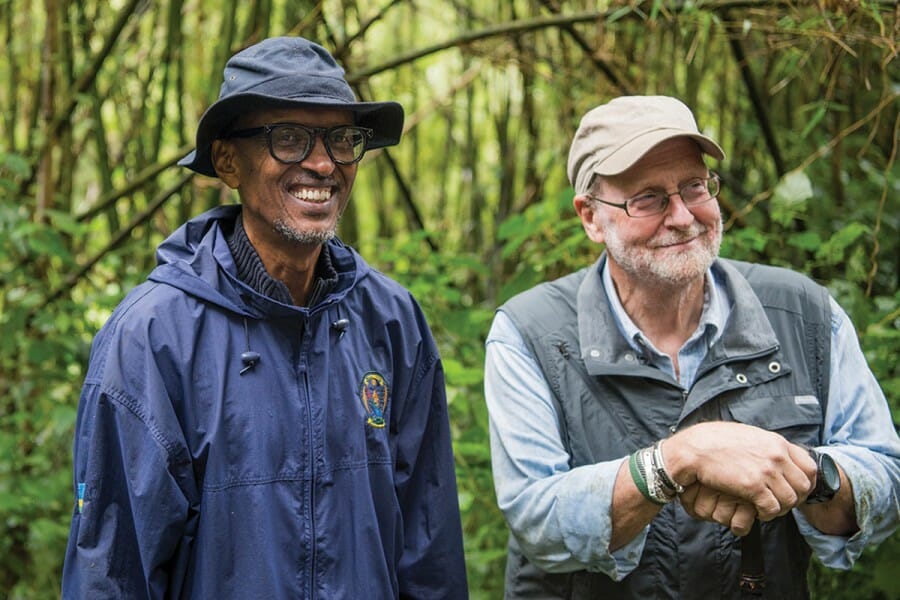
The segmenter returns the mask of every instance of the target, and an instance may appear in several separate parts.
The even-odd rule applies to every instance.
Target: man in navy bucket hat
[[[195,150],[178,163],[236,189],[241,204],[218,207],[186,222],[157,248],[158,267],[120,303],[95,339],[79,404],[74,450],[73,515],[63,575],[63,598],[466,598],[468,594],[443,371],[437,347],[419,305],[407,290],[371,267],[335,234],[365,150],[399,143],[404,111],[396,102],[359,102],[332,56],[322,47],[298,36],[267,39],[234,55],[226,64],[220,96],[199,119]]]

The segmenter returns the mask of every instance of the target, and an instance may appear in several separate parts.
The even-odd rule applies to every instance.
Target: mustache
[[[661,247],[685,242],[705,234],[709,231],[708,227],[700,223],[694,223],[686,229],[680,230],[671,230],[666,232],[653,240],[652,247]]]

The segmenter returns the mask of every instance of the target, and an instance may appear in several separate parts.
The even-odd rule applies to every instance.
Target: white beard
[[[696,222],[687,230],[670,232],[650,241],[654,246],[641,246],[629,245],[622,241],[615,226],[608,226],[604,232],[607,251],[619,267],[635,280],[679,286],[691,282],[704,275],[718,255],[721,243],[723,226],[720,220],[710,238],[709,228]],[[680,253],[660,252],[655,249],[667,244],[675,243],[697,237],[703,244]]]

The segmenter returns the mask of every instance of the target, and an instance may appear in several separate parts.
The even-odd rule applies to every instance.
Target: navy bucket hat
[[[398,144],[402,130],[404,115],[402,106],[395,102],[359,102],[344,76],[344,71],[325,48],[300,37],[278,37],[265,40],[236,54],[226,63],[223,83],[217,100],[203,114],[198,125],[195,149],[177,163],[199,173],[213,177],[217,176],[211,160],[211,145],[238,116],[261,108],[290,107],[316,107],[352,111],[355,115],[356,124],[373,129],[374,134],[367,144],[368,149]]]

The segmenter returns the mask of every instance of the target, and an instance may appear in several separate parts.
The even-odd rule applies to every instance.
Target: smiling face
[[[297,164],[283,164],[269,153],[265,133],[251,138],[235,138],[214,141],[212,149],[213,163],[220,178],[240,194],[244,227],[261,257],[295,252],[303,245],[317,255],[318,247],[335,235],[339,219],[347,205],[357,170],[357,164],[341,165],[334,163],[328,154],[320,137],[308,156]],[[353,114],[348,111],[313,108],[279,108],[261,110],[240,118],[231,129],[248,129],[274,123],[291,123],[320,128],[354,124]]]
[[[629,280],[634,286],[647,285],[683,286],[702,278],[718,254],[722,235],[721,213],[716,199],[687,208],[678,195],[673,194],[665,211],[658,215],[642,218],[631,218],[623,210],[592,201],[585,196],[575,197],[575,205],[587,234],[593,241],[606,244],[609,262],[614,273]],[[674,138],[659,144],[623,173],[600,178],[594,183],[593,195],[617,204],[648,190],[676,191],[691,178],[710,176],[698,146],[688,138]]]

